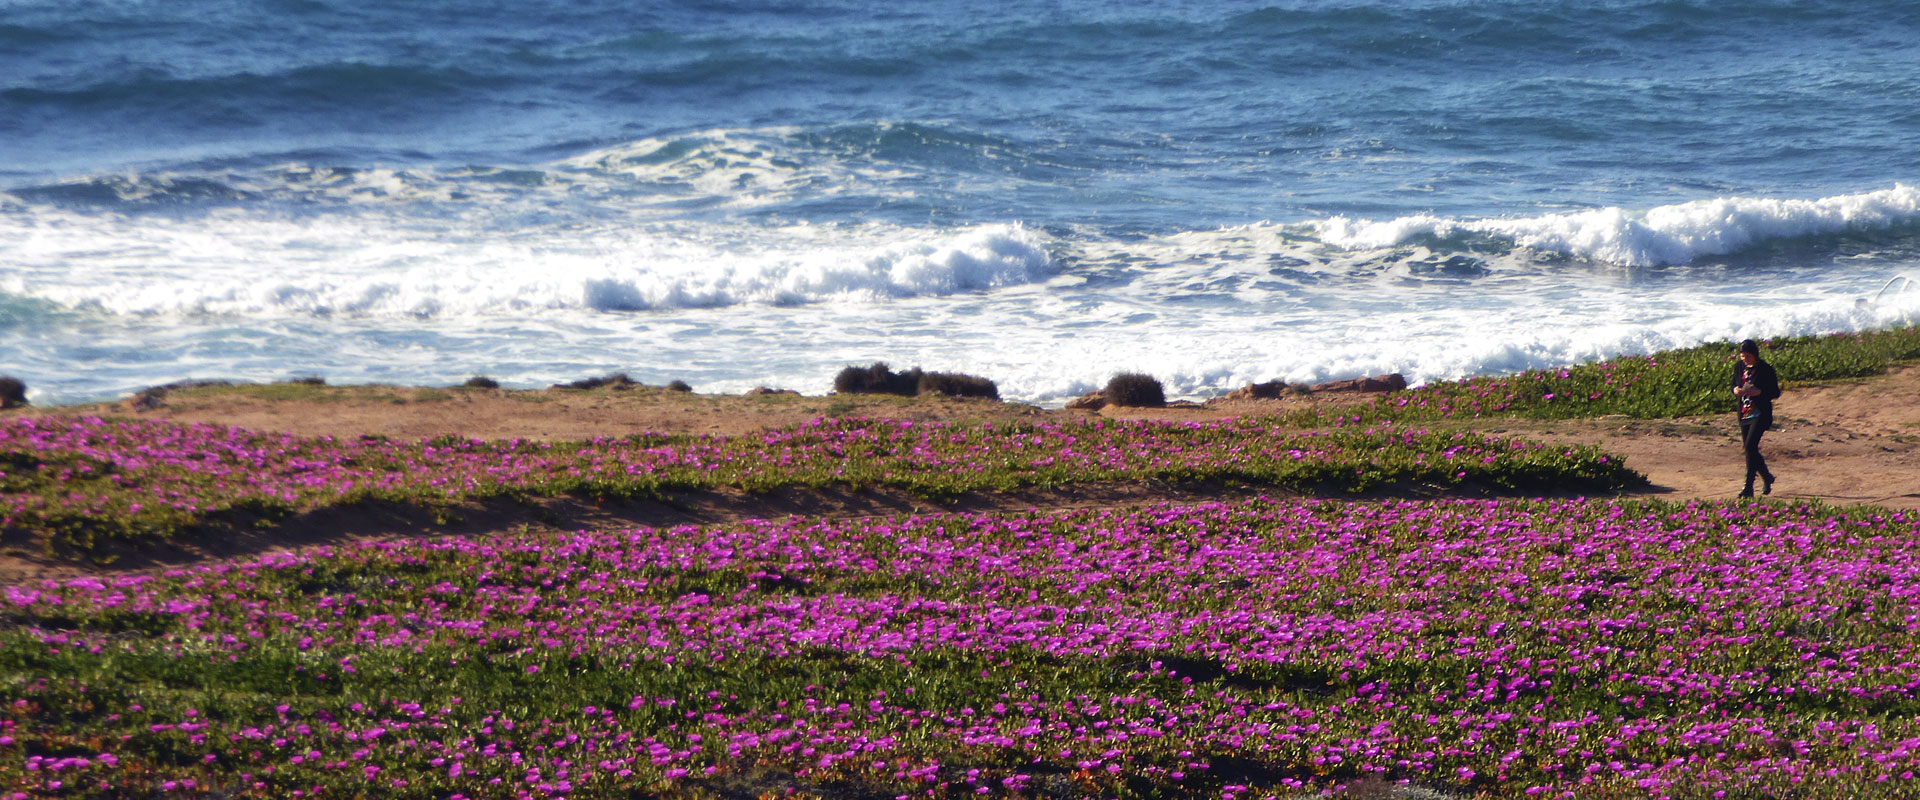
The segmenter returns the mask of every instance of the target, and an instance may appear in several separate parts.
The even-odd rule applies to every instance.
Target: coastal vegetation
[[[1153,376],[1141,373],[1121,373],[1112,377],[1103,389],[1103,399],[1110,405],[1121,407],[1138,407],[1153,408],[1165,406],[1165,397],[1163,384]]]
[[[642,435],[581,441],[299,436],[207,424],[55,414],[0,417],[0,529],[9,545],[84,564],[221,526],[296,524],[302,514],[385,502],[428,510],[565,497],[608,503],[667,500],[685,492],[896,491],[935,501],[1030,488],[1150,484],[1220,492],[1220,499],[1102,507],[749,519],[716,524],[354,541],[176,568],[33,580],[0,587],[0,797],[764,798],[1208,798],[1393,797],[1400,786],[1444,798],[1837,798],[1903,796],[1920,768],[1920,519],[1913,512],[1801,502],[1673,502],[1623,495],[1645,481],[1609,452],[1488,435],[1450,425],[1478,417],[1667,416],[1719,412],[1730,345],[1418,388],[1268,417],[1212,421],[1039,417],[941,422],[833,416],[743,436]],[[1920,339],[1911,331],[1770,342],[1767,357],[1800,381],[1859,377],[1920,356]],[[474,386],[392,398],[450,404]],[[365,399],[350,388],[303,383],[295,391]]]
[[[928,372],[916,367],[896,374],[883,362],[877,362],[867,367],[849,366],[837,373],[833,383],[834,391],[840,394],[879,394],[905,396],[942,395],[953,397],[971,397],[998,400],[999,396],[997,385],[991,380],[962,373]]]
[[[1913,515],[1806,505],[1594,500],[1337,501],[1259,498],[1233,502],[1007,514],[936,514],[840,521],[800,518],[712,526],[365,543],[171,571],[7,587],[0,601],[0,790],[40,797],[975,797],[1079,798],[1377,796],[1404,782],[1453,797],[1890,797],[1920,769],[1920,636],[1911,599],[1920,593]]]
[[[37,540],[52,552],[99,557],[142,543],[166,540],[198,525],[243,515],[270,520],[319,508],[381,501],[431,508],[480,499],[573,496],[595,500],[668,499],[677,492],[734,488],[756,493],[788,488],[896,489],[925,498],[1093,482],[1141,482],[1248,487],[1342,494],[1417,483],[1518,491],[1614,492],[1644,480],[1595,447],[1547,448],[1540,444],[1464,432],[1433,434],[1386,424],[1336,423],[1325,429],[1303,431],[1250,420],[1192,423],[1099,420],[966,425],[830,418],[748,437],[646,435],[584,442],[485,441],[448,437],[405,443],[372,436],[346,441],[155,421],[21,417],[0,423],[0,527],[11,539]]]
[[[1551,419],[1621,415],[1638,418],[1672,418],[1727,411],[1727,391],[1736,347],[1728,342],[1549,369],[1530,370],[1516,375],[1479,377],[1431,384],[1416,389],[1379,395],[1369,407],[1339,411],[1370,421],[1386,420],[1411,421],[1499,416]],[[1920,326],[1870,332],[1782,338],[1762,342],[1762,356],[1774,365],[1789,386],[1880,375],[1891,365],[1920,360]],[[1318,415],[1309,412],[1294,423],[1311,425]]]
[[[1418,486],[1457,491],[1606,493],[1644,483],[1619,460],[1588,446],[1556,449],[1449,428],[1446,422],[1473,418],[1676,417],[1721,411],[1731,344],[1725,343],[1505,376],[1475,378],[1374,395],[1369,402],[1310,406],[1282,414],[1216,422],[989,419],[951,424],[837,416],[749,436],[640,435],[571,442],[485,441],[450,437],[405,442],[369,435],[347,440],[120,418],[14,416],[0,421],[0,534],[10,545],[99,560],[203,526],[256,525],[319,509],[380,502],[440,510],[464,502],[562,497],[663,500],[687,491],[884,488],[938,501],[972,493],[1105,482],[1237,487],[1339,496]],[[1783,374],[1800,383],[1865,376],[1920,357],[1920,327],[1876,332],[1773,340],[1764,349]],[[236,392],[265,401],[448,403],[464,392],[500,390],[475,382],[448,390],[335,387],[312,379],[264,386],[198,383],[173,392]],[[991,380],[915,369],[899,374],[877,363],[843,370],[835,383],[846,395],[920,393],[976,396],[994,390]],[[1146,374],[1116,374],[1104,392],[1114,406],[1156,406],[1165,402],[1160,382]],[[619,373],[565,385],[569,391],[698,397],[676,389],[646,387]],[[827,413],[859,412],[836,404]]]

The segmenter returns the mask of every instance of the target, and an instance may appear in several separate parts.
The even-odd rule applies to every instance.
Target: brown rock
[[[126,404],[129,409],[136,412],[143,412],[156,410],[168,407],[163,400],[167,393],[165,389],[160,387],[150,387],[127,399]]]
[[[202,380],[188,379],[167,384],[148,387],[125,401],[129,409],[136,412],[154,411],[167,408],[166,397],[175,390],[232,386],[231,382],[223,380]]]
[[[1275,380],[1267,382],[1251,384],[1231,391],[1224,397],[1228,400],[1271,399],[1276,399],[1284,395],[1290,388],[1284,381]]]
[[[624,373],[613,373],[605,376],[585,379],[563,384],[553,384],[553,388],[565,388],[583,390],[590,390],[604,387],[619,391],[628,390],[639,385]]]
[[[759,386],[744,393],[750,396],[773,395],[786,395],[799,396],[800,392],[793,390],[768,388],[770,387]]]
[[[1107,400],[1104,392],[1096,391],[1085,394],[1066,403],[1064,407],[1070,410],[1098,411],[1107,405]]]
[[[1333,381],[1317,384],[1309,389],[1313,392],[1368,392],[1372,393],[1405,390],[1408,386],[1405,379],[1399,372],[1386,375],[1338,381]]]

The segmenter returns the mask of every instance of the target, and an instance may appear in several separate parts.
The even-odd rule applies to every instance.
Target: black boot
[[[1762,495],[1770,495],[1775,479],[1773,475],[1768,474],[1762,476],[1763,484]]]

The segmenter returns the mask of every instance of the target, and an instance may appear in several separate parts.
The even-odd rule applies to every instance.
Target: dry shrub
[[[835,376],[834,391],[843,394],[888,394],[913,397],[918,391],[922,373],[917,367],[904,373],[893,373],[884,362],[877,362],[869,367],[848,366]]]
[[[584,379],[565,384],[557,384],[556,387],[583,390],[587,390],[605,387],[617,390],[629,389],[639,384],[624,373],[615,373],[604,376]]]
[[[940,394],[955,397],[977,397],[998,400],[999,396],[996,384],[991,380],[975,376],[958,373],[927,372],[921,375],[917,385],[917,394]]]
[[[1156,408],[1165,406],[1165,397],[1163,387],[1160,381],[1149,375],[1137,373],[1122,373],[1111,378],[1103,392],[1108,403],[1115,406]]]

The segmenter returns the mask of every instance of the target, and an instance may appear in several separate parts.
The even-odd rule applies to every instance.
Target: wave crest
[[[1337,216],[1314,225],[1319,238],[1330,245],[1357,250],[1397,247],[1427,238],[1498,237],[1517,247],[1627,266],[1644,267],[1684,264],[1702,257],[1729,255],[1774,241],[1882,229],[1920,222],[1920,189],[1902,184],[1886,190],[1816,199],[1722,198],[1662,206],[1642,212],[1611,208],[1527,218],[1462,220],[1420,215],[1375,222]]]
[[[1055,270],[1044,236],[1016,224],[942,230],[782,228],[741,231],[713,229],[645,234],[615,229],[572,233],[567,240],[492,241],[456,238],[433,241],[362,218],[271,222],[255,219],[243,235],[216,220],[103,226],[97,218],[77,218],[92,225],[64,228],[72,237],[44,236],[11,252],[24,263],[45,265],[0,281],[0,290],[70,308],[120,315],[221,314],[276,317],[289,315],[389,317],[503,316],[542,311],[629,311],[764,304],[785,305],[941,296],[1021,285],[1047,279]],[[83,244],[93,249],[88,263],[77,269],[63,256]]]
[[[145,206],[218,205],[233,202],[343,205],[373,202],[544,206],[586,200],[669,215],[708,210],[751,211],[790,203],[815,203],[853,197],[870,204],[906,199],[941,186],[940,171],[955,168],[977,177],[1044,169],[1018,143],[921,125],[883,123],[820,129],[789,127],[707,130],[603,145],[546,162],[527,164],[421,164],[404,152],[311,151],[188,164],[117,174],[83,176],[0,191],[0,199],[76,208],[110,208],[133,211]]]

